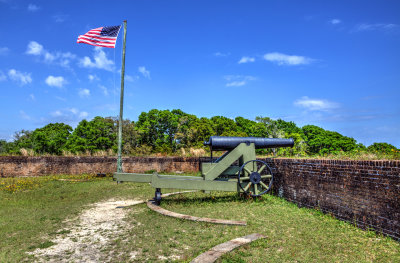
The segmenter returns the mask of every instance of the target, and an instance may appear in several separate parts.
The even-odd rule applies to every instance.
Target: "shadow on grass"
[[[247,196],[242,194],[232,193],[218,193],[210,195],[210,194],[199,193],[195,193],[190,195],[181,194],[173,196],[167,198],[163,198],[162,202],[167,205],[179,204],[184,206],[188,205],[199,204],[213,204],[220,203],[218,204],[229,203],[243,204],[260,203],[270,203],[266,198],[260,197],[255,198]]]

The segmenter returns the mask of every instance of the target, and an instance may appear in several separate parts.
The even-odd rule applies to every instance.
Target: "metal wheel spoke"
[[[272,178],[272,175],[262,175],[261,178],[263,179],[268,178]]]
[[[242,181],[251,179],[249,178],[251,177],[240,177],[241,182]]]
[[[252,182],[249,182],[243,190],[246,192],[252,184]]]
[[[250,176],[251,172],[247,167],[244,167],[244,169]]]
[[[258,170],[258,173],[262,174],[261,173],[266,167],[266,165],[264,165]]]
[[[254,184],[254,191],[255,195],[258,195],[259,193],[258,189],[257,184]]]
[[[266,190],[270,188],[264,183],[265,182],[260,181],[260,183]]]

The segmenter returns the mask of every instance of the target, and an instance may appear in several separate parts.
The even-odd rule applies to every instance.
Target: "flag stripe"
[[[80,41],[76,43],[82,43],[91,45],[96,46],[105,47],[114,48],[115,46],[115,44],[105,44],[103,43],[99,44],[101,43],[96,43],[88,41]]]
[[[81,35],[77,38],[79,39],[80,38],[91,39],[95,39],[109,41],[114,41],[117,39],[114,37],[107,38],[99,37],[99,35],[90,35],[84,34],[86,35]]]
[[[84,43],[97,46],[97,45],[100,46],[114,47],[116,45],[113,43],[103,43],[95,42],[88,40],[80,40],[76,43]]]
[[[87,33],[83,35],[79,35],[77,41],[77,43],[82,43],[91,45],[104,47],[115,48],[115,46],[119,31],[121,27],[122,26],[112,26],[108,27],[101,27],[90,30]]]

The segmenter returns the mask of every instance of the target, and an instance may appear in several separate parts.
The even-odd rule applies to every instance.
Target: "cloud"
[[[108,90],[105,86],[101,85],[99,85],[99,87],[103,92],[104,95],[107,96],[109,95]]]
[[[5,47],[0,47],[0,55],[7,55],[9,52],[9,48]]]
[[[22,110],[19,111],[19,112],[22,119],[29,120],[31,120],[31,117]]]
[[[230,55],[230,53],[227,53],[215,52],[213,55],[217,57],[226,57]]]
[[[51,75],[47,77],[45,81],[47,85],[54,87],[62,88],[68,82],[61,76],[56,77]]]
[[[30,94],[29,96],[30,100],[35,101],[36,99],[37,98],[33,95],[35,94]]]
[[[389,24],[380,23],[372,24],[368,24],[362,23],[364,24],[359,24],[354,27],[353,32],[357,32],[374,31],[386,31],[386,32],[395,30],[399,28],[399,25],[395,24],[387,23]]]
[[[0,70],[0,81],[5,81],[7,78],[7,76],[3,73],[4,72]]]
[[[243,56],[238,63],[240,64],[245,63],[254,62],[255,60],[255,58],[251,57]]]
[[[31,55],[37,56],[41,58],[43,62],[50,64],[56,64],[66,68],[70,68],[69,66],[70,62],[76,58],[76,55],[73,54],[69,52],[51,52],[44,49],[43,45],[42,45],[35,41],[30,41],[27,47],[26,54]]]
[[[138,71],[146,78],[150,79],[150,72],[147,70],[146,69],[144,66],[140,66],[142,67],[138,67]]]
[[[8,72],[8,77],[12,80],[19,83],[20,85],[24,85],[28,84],[32,82],[31,73],[25,73],[18,71],[14,69],[10,69]]]
[[[89,113],[85,111],[80,111],[79,109],[75,108],[66,108],[62,109],[59,109],[49,113],[50,117],[48,118],[42,118],[42,122],[46,123],[53,122],[61,122],[70,124],[74,125],[75,124],[81,120],[88,117]]]
[[[277,52],[272,52],[274,53],[268,53],[264,55],[264,59],[271,62],[276,63],[279,65],[291,65],[289,66],[298,65],[304,65],[309,64],[314,60],[312,59],[307,57],[294,55],[288,55]]]
[[[67,20],[69,16],[70,15],[60,14],[55,14],[57,15],[53,15],[53,19],[56,21],[54,22],[61,23]]]
[[[34,4],[29,4],[27,8],[29,10],[27,11],[34,12],[35,12],[39,10],[40,8],[40,7]]]
[[[225,86],[228,87],[237,87],[246,85],[248,82],[249,81],[253,81],[258,79],[252,76],[233,75],[226,75],[228,76],[224,76],[224,78],[227,82]]]
[[[335,25],[342,23],[343,22],[339,19],[331,19],[329,22],[330,24]]]
[[[113,61],[108,59],[106,54],[101,47],[95,47],[94,50],[93,60],[90,58],[86,56],[84,58],[80,59],[79,64],[81,67],[88,68],[95,68],[102,69],[110,71],[114,71],[114,63]]]
[[[313,111],[328,111],[339,107],[339,104],[323,99],[312,99],[306,96],[304,96],[294,102],[294,105],[298,107],[305,108],[306,110]]]
[[[35,55],[40,55],[42,54],[44,50],[42,45],[35,41],[30,41],[27,47],[26,54]]]
[[[127,81],[132,82],[133,82],[140,77],[138,76],[125,75],[124,79]]]
[[[90,82],[95,81],[99,81],[100,80],[97,76],[97,75],[92,74],[94,75],[90,74],[89,73],[88,78]]]
[[[81,98],[86,98],[90,96],[90,90],[88,89],[79,89],[78,94]]]

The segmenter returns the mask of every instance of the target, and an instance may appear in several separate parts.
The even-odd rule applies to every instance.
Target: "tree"
[[[223,116],[215,116],[211,118],[211,121],[213,125],[213,129],[215,133],[214,135],[219,136],[220,136],[223,134],[226,136],[232,132],[237,132],[237,126],[234,120],[231,119]]]
[[[36,153],[42,154],[44,153],[55,154],[60,155],[65,148],[66,148],[66,144],[69,137],[71,135],[72,127],[63,123],[51,123],[43,127],[34,130],[31,135],[32,139],[33,149]]]
[[[97,116],[92,121],[82,120],[75,129],[67,143],[67,147],[70,151],[75,152],[83,152],[88,151],[92,153],[98,150],[106,150],[110,149],[115,145],[116,135],[113,131],[113,125],[108,121],[102,117]]]
[[[344,136],[336,132],[328,131],[316,126],[312,125],[305,125],[302,129],[306,138],[306,141],[308,145],[308,154],[320,154],[324,155],[325,154],[336,153],[341,151],[346,152],[352,151],[358,147],[355,140],[352,138]]]
[[[374,143],[371,145],[367,147],[368,151],[374,153],[384,153],[386,154],[393,153],[393,151],[397,151],[398,149],[394,146],[390,144],[386,143]]]

